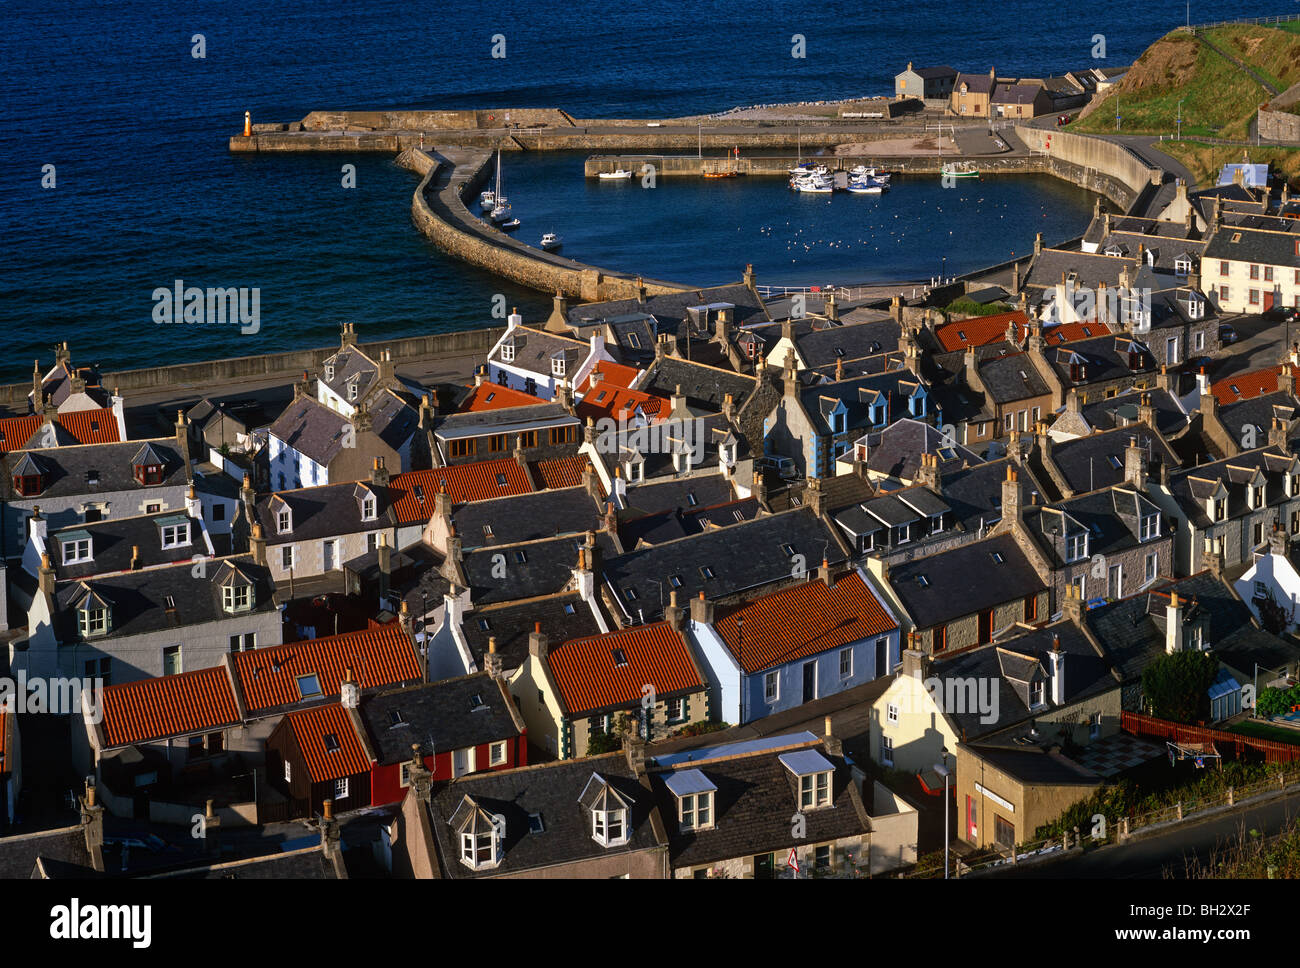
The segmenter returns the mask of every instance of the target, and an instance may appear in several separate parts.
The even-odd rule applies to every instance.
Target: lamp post
[[[1177,135],[1177,140],[1181,141],[1181,105],[1184,99],[1180,99],[1178,103],[1178,114],[1176,119]]]
[[[944,878],[949,880],[949,854],[950,850],[949,831],[949,792],[950,772],[947,765],[949,752],[945,746],[941,748],[942,764],[935,764],[935,768],[944,778]]]

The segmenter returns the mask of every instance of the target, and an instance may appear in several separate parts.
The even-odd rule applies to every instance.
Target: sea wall
[[[617,273],[556,257],[514,241],[493,229],[487,229],[467,210],[462,196],[476,191],[483,181],[488,167],[486,157],[471,171],[462,174],[458,180],[448,177],[444,186],[438,176],[444,165],[426,151],[407,149],[397,159],[398,164],[423,176],[412,199],[412,218],[420,232],[449,255],[530,288],[549,293],[557,292],[586,302],[638,297],[638,280],[648,295],[684,291],[694,288],[656,280],[641,280],[626,273]]]
[[[1014,130],[1022,142],[1032,151],[1043,152],[1039,157],[1046,160],[1045,170],[1067,177],[1086,188],[1103,193],[1127,210],[1149,186],[1158,186],[1163,179],[1164,171],[1149,165],[1125,146],[1109,141],[1053,129],[1043,129],[1017,125]]]
[[[237,381],[282,378],[287,382],[297,379],[303,370],[314,371],[339,348],[334,346],[148,368],[102,373],[102,384],[111,390],[116,388],[129,398],[130,393],[174,389],[204,393]],[[443,333],[434,333],[358,345],[375,358],[381,349],[389,350],[396,365],[413,360],[485,354],[503,334],[505,328],[497,326]],[[13,407],[24,405],[33,385],[28,383],[0,385],[0,404]]]

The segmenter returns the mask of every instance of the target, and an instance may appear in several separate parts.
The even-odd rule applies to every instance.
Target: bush
[[[1154,717],[1186,724],[1202,723],[1208,718],[1210,709],[1208,690],[1217,675],[1218,663],[1207,651],[1180,651],[1160,657],[1142,672],[1142,690]]]
[[[1012,311],[1012,306],[1002,303],[980,304],[963,297],[953,301],[942,310],[949,315],[978,316],[994,315]]]
[[[588,740],[587,755],[598,755],[615,751],[621,748],[622,742],[622,737],[614,733],[600,732],[590,736]]]
[[[1256,709],[1260,716],[1269,717],[1283,715],[1291,711],[1292,707],[1300,704],[1300,684],[1287,689],[1266,687],[1259,692],[1256,703]]]
[[[672,734],[675,736],[698,736],[730,728],[726,722],[701,720],[681,727]]]

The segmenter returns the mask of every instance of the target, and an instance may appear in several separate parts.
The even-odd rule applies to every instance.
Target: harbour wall
[[[300,377],[303,370],[314,371],[339,348],[335,346],[296,350],[226,359],[103,373],[101,377],[102,385],[110,390],[117,389],[129,397],[130,392],[191,389],[199,395],[217,391],[228,393],[228,384],[239,381],[282,378],[287,382]],[[407,361],[487,353],[505,331],[504,327],[496,326],[452,332],[428,334],[358,345],[376,359],[381,350],[388,350],[396,364]],[[11,407],[25,405],[33,384],[27,383],[0,385],[0,404]]]
[[[1105,195],[1127,212],[1150,188],[1161,185],[1165,172],[1149,165],[1124,145],[1094,137],[1084,136],[1058,130],[1035,128],[1018,125],[1014,130],[1021,141],[1032,151],[1042,153],[1033,157],[1044,161],[1046,170],[1074,181],[1081,186]]]
[[[456,258],[533,289],[590,302],[614,299],[636,299],[642,287],[646,295],[686,291],[697,288],[615,272],[565,259],[515,241],[497,229],[488,227],[470,213],[464,202],[465,196],[477,192],[486,179],[491,155],[483,153],[460,172],[445,155],[410,148],[397,157],[398,164],[423,176],[412,199],[412,218],[418,229],[443,251]]]

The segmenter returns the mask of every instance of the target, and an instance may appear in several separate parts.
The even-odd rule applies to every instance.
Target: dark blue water
[[[1109,64],[1124,64],[1185,16],[1182,2],[1123,2],[872,5],[835,0],[813,4],[723,2],[635,5],[583,2],[490,3],[474,0],[430,7],[398,2],[340,2],[136,4],[72,1],[55,4],[7,4],[0,39],[0,328],[5,348],[0,379],[25,380],[33,357],[68,338],[77,358],[114,369],[329,343],[342,320],[353,320],[364,340],[487,323],[491,294],[503,291],[527,313],[540,311],[547,301],[442,257],[409,225],[410,176],[382,157],[232,157],[225,148],[247,108],[259,120],[295,120],[314,108],[557,106],[591,116],[681,115],[749,104],[890,92],[893,74],[908,62],[1037,75],[1090,64],[1094,34],[1105,34]],[[1052,185],[979,184],[989,213],[1009,216],[1017,191],[1032,195],[1009,235],[991,221],[976,230],[944,215],[927,228],[931,188],[902,186],[884,199],[835,197],[825,213],[791,199],[777,184],[663,187],[656,200],[581,205],[569,216],[521,171],[518,183],[530,235],[552,220],[575,257],[700,284],[735,277],[743,260],[755,261],[774,282],[829,275],[858,280],[937,273],[945,231],[953,232],[949,269],[966,266],[963,239],[982,240],[991,256],[1025,243],[1039,206],[1063,212],[1057,235],[1066,231],[1082,199]],[[261,288],[261,331],[159,327],[151,322],[152,291],[179,278],[192,285]],[[1196,20],[1285,12],[1277,3],[1197,4]],[[801,263],[784,221],[813,212],[799,244],[816,243]],[[589,198],[590,187],[565,171],[555,197]],[[340,187],[340,164],[359,168],[355,190]],[[638,220],[622,228],[596,219],[613,211]],[[844,212],[856,203],[871,212],[856,229]],[[492,35],[506,35],[507,58],[491,58]],[[789,56],[795,32],[806,37],[807,59]],[[44,165],[55,165],[57,188],[40,187]],[[190,56],[195,33],[205,35],[206,58]],[[911,219],[905,236],[879,227]]]

